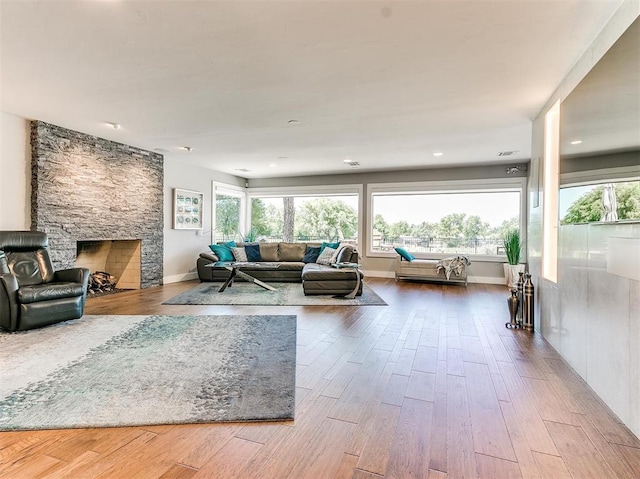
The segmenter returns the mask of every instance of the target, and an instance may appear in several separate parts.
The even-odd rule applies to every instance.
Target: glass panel
[[[358,197],[354,195],[342,196],[316,196],[260,197],[252,198],[251,207],[251,230],[256,240],[306,242],[339,241],[357,243],[358,219]]]
[[[240,240],[240,223],[241,201],[240,197],[221,194],[216,194],[215,202],[215,224],[216,222],[215,233],[216,241],[223,241]]]
[[[635,220],[640,219],[640,181],[628,181],[615,183],[586,185],[560,189],[560,224],[576,224],[592,222],[628,220]]]
[[[378,194],[372,196],[373,229],[372,234],[372,250],[380,252],[390,251],[395,246],[401,246],[413,253],[433,253],[487,255],[504,255],[501,237],[507,229],[520,228],[520,191],[479,192],[461,192],[446,193]]]

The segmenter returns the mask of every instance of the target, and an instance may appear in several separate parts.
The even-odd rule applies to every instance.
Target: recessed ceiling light
[[[116,129],[116,130],[121,128],[121,125],[118,123],[112,122],[108,122],[106,123],[114,129]]]
[[[349,164],[353,162],[354,161],[348,158],[344,158],[346,159],[343,159],[343,162],[347,164]]]
[[[180,148],[185,151],[190,152],[194,149],[193,148],[189,146],[184,146],[180,147]]]
[[[438,157],[443,156],[443,152],[435,152],[434,151],[433,156]]]
[[[582,140],[575,140],[570,142],[571,145],[577,145],[582,143]]]
[[[277,164],[273,163],[271,163],[270,162],[269,167],[277,167]]]

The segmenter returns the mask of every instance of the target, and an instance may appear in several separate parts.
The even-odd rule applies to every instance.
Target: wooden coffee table
[[[277,291],[277,289],[250,275],[243,271],[242,268],[263,269],[277,269],[278,265],[277,263],[260,262],[217,262],[205,265],[206,267],[221,268],[227,269],[230,272],[228,277],[221,287],[219,288],[218,292],[224,292],[227,287],[231,287],[236,276],[240,277],[248,282],[256,284],[265,289],[272,291]]]

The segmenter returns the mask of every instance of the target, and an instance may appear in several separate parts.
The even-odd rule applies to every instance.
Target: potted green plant
[[[524,272],[524,264],[520,264],[520,261],[523,245],[520,238],[520,233],[518,229],[510,229],[502,237],[504,249],[508,263],[503,265],[506,282],[508,287],[512,288],[516,287],[519,276],[518,272]]]

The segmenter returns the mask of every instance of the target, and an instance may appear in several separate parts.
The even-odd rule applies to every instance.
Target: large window
[[[215,235],[214,242],[237,240],[241,240],[245,232],[244,224],[245,222],[245,193],[243,189],[226,185],[214,184],[213,189],[214,189],[213,222]]]
[[[374,255],[394,252],[393,247],[400,246],[415,254],[432,257],[460,254],[488,257],[503,257],[502,237],[507,230],[518,229],[524,238],[521,218],[523,209],[522,200],[523,180],[517,179],[513,181],[486,182],[429,183],[410,185],[376,185],[371,188],[370,201],[370,219],[369,252]]]
[[[306,189],[306,194],[296,190],[285,192],[281,189],[277,192],[269,190],[250,191],[250,237],[255,240],[301,242],[341,241],[357,244],[359,229],[359,193],[352,188],[342,191],[334,189]]]

